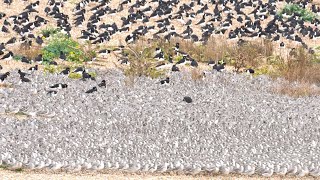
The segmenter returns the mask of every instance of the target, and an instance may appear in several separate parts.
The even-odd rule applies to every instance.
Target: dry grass
[[[295,81],[309,83],[320,83],[320,64],[316,63],[313,63],[313,56],[307,53],[304,49],[300,48],[292,51],[291,54],[286,63],[285,66],[280,69],[281,76],[285,78],[287,80],[291,82]]]
[[[148,45],[146,45],[145,41],[141,40],[139,40],[133,45],[128,45],[124,50],[124,52],[128,55],[124,58],[128,58],[130,63],[128,67],[122,66],[116,66],[123,71],[128,78],[126,84],[130,84],[133,83],[136,77],[147,76],[147,77],[156,78],[164,76],[166,74],[162,71],[156,69],[157,62],[153,59],[153,55],[154,49]]]
[[[12,84],[4,83],[0,83],[0,89],[5,88],[11,88],[14,86]]]
[[[191,78],[196,81],[202,80],[204,77],[204,75],[201,70],[194,68],[196,69],[192,69],[191,72]]]
[[[287,81],[275,87],[274,91],[281,94],[285,94],[294,97],[298,97],[316,95],[320,95],[320,90],[318,86],[320,85],[320,63],[313,63],[314,56],[308,53],[302,47],[297,49],[293,49],[290,53],[288,59],[279,66],[278,77],[282,77]]]
[[[30,47],[31,46],[26,46],[22,44],[21,44],[19,48],[14,49],[14,53],[18,55],[24,56],[28,58],[29,59],[33,59],[40,54],[41,54],[42,47],[40,46],[34,45]]]
[[[308,83],[297,83],[283,82],[272,89],[273,92],[278,94],[282,94],[297,98],[301,97],[310,96],[320,95],[320,91],[319,87],[317,87]]]

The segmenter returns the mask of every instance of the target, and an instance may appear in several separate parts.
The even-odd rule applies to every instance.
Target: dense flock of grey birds
[[[117,71],[99,72],[96,78],[90,77],[85,70],[79,70],[82,74],[82,80],[70,80],[66,75],[71,72],[69,68],[58,74],[44,74],[37,70],[38,66],[31,67],[29,71],[13,71],[1,74],[0,79],[10,86],[0,89],[0,164],[8,165],[12,168],[49,169],[63,169],[72,171],[113,169],[134,172],[167,172],[172,171],[195,174],[205,172],[229,174],[234,173],[249,175],[257,174],[265,176],[279,175],[320,176],[319,147],[320,126],[319,105],[320,101],[318,97],[292,98],[271,93],[270,88],[277,84],[264,76],[252,78],[250,74],[238,74],[217,70],[206,73],[202,80],[195,81],[187,74],[178,71],[176,66],[171,64],[170,78],[160,80],[140,77],[131,85],[122,73]],[[295,15],[282,18],[276,14],[275,1],[271,0],[267,3],[255,0],[249,1],[217,1],[211,0],[207,3],[215,9],[210,13],[207,5],[201,1],[192,1],[182,4],[179,0],[162,1],[158,0],[146,1],[123,0],[116,9],[109,8],[107,1],[85,0],[75,5],[73,22],[62,11],[64,1],[57,1],[50,0],[44,10],[47,16],[30,18],[31,14],[37,13],[40,1],[36,1],[27,6],[21,14],[8,17],[5,13],[0,13],[0,19],[4,19],[1,29],[1,33],[15,32],[18,36],[0,44],[1,60],[12,60],[13,54],[8,47],[19,42],[29,45],[33,43],[42,44],[42,37],[33,35],[34,30],[46,24],[49,18],[53,18],[62,31],[69,34],[73,27],[84,27],[80,39],[89,40],[94,44],[106,43],[115,34],[131,31],[124,41],[131,43],[143,36],[151,35],[155,38],[163,37],[168,40],[174,36],[205,43],[210,36],[228,33],[228,39],[244,37],[265,37],[279,42],[281,47],[285,46],[283,39],[295,41],[313,52],[302,39],[315,39],[320,37],[320,30],[309,25],[318,26],[319,19],[307,25]],[[101,19],[125,10],[130,14],[126,17],[121,17],[121,24],[105,24]],[[305,0],[300,2],[300,6],[309,6],[314,13],[320,9]],[[177,22],[186,26],[182,33],[170,21]],[[153,18],[159,18],[155,25],[145,25]],[[89,11],[94,14],[86,21],[84,14]],[[249,7],[254,10],[248,15],[242,11]],[[243,25],[232,30],[235,21]],[[132,31],[131,24],[143,24]],[[3,0],[9,7],[14,2],[10,0]],[[91,9],[87,8],[90,3],[99,4]],[[263,19],[271,20],[264,27]],[[196,16],[203,17],[198,21],[194,20]],[[200,34],[194,32],[197,28],[201,29]],[[180,51],[176,44],[175,53]],[[31,59],[24,62],[30,63]]]
[[[18,83],[19,75],[15,70],[7,79],[8,83],[13,83],[11,88],[1,89],[0,108],[1,113],[0,128],[0,163],[8,165],[13,168],[50,169],[56,170],[61,169],[73,171],[88,170],[103,170],[114,169],[132,172],[166,172],[171,171],[195,174],[205,172],[229,174],[236,173],[248,175],[257,174],[265,176],[277,175],[320,176],[319,147],[320,128],[319,121],[319,97],[293,98],[272,93],[270,89],[275,83],[263,75],[252,79],[249,75],[220,72],[207,73],[203,80],[193,81],[189,73],[173,72],[168,83],[162,83],[158,80],[142,77],[136,79],[134,84],[128,84],[125,76],[119,71],[99,72],[96,80],[72,80],[61,74],[48,74],[44,76],[41,72],[35,71],[29,76],[34,80],[30,83]],[[68,84],[67,88],[57,88],[57,95],[47,94],[48,87],[56,83]],[[104,78],[107,87],[99,87],[95,93],[84,93],[87,88],[97,85]],[[187,103],[184,97],[190,97],[193,102]]]

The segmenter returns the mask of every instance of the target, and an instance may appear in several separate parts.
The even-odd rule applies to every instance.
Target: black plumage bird
[[[160,80],[160,84],[164,84],[169,83],[170,80],[168,76],[166,79]]]
[[[42,45],[44,41],[42,39],[39,35],[38,37],[37,35],[36,42],[38,45]]]
[[[31,64],[31,59],[30,61],[27,57],[23,56],[21,59],[21,62],[29,64]]]
[[[191,64],[189,64],[193,67],[198,67],[198,65],[197,60],[196,62],[193,58],[191,61]]]
[[[68,66],[66,69],[60,72],[60,74],[67,75],[70,73],[70,68]]]
[[[59,59],[62,60],[66,60],[67,57],[66,56],[64,52],[62,51],[60,51]]]
[[[72,72],[77,73],[81,73],[81,75],[84,70],[84,68],[82,67],[78,67]]]
[[[88,73],[84,70],[83,69],[82,76],[82,80],[84,80],[88,79],[95,80],[95,78],[93,77]]]
[[[10,72],[7,72],[3,74],[0,74],[0,80],[3,81],[10,75]]]
[[[49,87],[52,88],[56,88],[63,89],[61,88],[66,88],[69,86],[67,84],[57,83],[59,84],[55,84]]]
[[[30,75],[24,72],[22,72],[19,68],[18,73],[20,77],[21,78],[27,76],[25,75]]]
[[[12,59],[14,55],[13,52],[9,51],[11,52],[9,52],[2,57],[1,60],[11,60]]]
[[[31,80],[25,77],[21,77],[20,80],[23,82],[31,82]]]
[[[178,67],[175,65],[173,65],[171,69],[173,72],[176,72],[180,71]]]
[[[105,87],[106,89],[106,81],[104,80],[102,80],[101,83],[98,84],[99,87]]]
[[[31,67],[27,70],[32,71],[37,71],[38,69],[38,65],[33,66],[35,67]]]
[[[34,61],[38,63],[42,63],[43,59],[42,58],[42,54],[40,54],[34,58]]]
[[[46,94],[53,96],[57,94],[59,92],[55,90],[50,90],[46,92],[48,93]]]
[[[255,71],[251,68],[248,69],[247,68],[245,72],[249,74],[254,74]]]
[[[85,92],[86,93],[92,93],[96,91],[97,91],[97,87],[93,87],[93,88]]]
[[[183,98],[183,102],[184,101],[188,103],[192,103],[192,98],[188,96],[186,96]]]

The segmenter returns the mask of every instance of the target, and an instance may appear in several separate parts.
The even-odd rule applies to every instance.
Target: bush
[[[60,29],[50,27],[46,27],[48,28],[42,30],[41,33],[43,36],[47,38],[48,37],[52,35],[56,34],[60,32]]]
[[[80,47],[79,43],[75,41],[69,37],[63,34],[59,33],[51,37],[53,38],[49,40],[47,47],[46,45],[42,50],[43,59],[45,62],[49,62],[56,58],[60,57],[60,52],[66,53],[65,54],[67,58],[66,60],[74,62],[79,62],[88,61],[90,58]]]
[[[282,16],[284,14],[292,15],[292,14],[296,13],[302,20],[311,22],[312,21],[316,18],[318,18],[317,15],[310,11],[302,7],[297,4],[295,4],[289,3],[291,4],[286,4],[282,10],[280,11],[279,15]]]
[[[142,42],[138,41],[136,45],[130,46],[127,47],[129,48],[124,49],[125,54],[126,53],[130,63],[129,67],[125,68],[121,68],[124,72],[126,76],[130,77],[130,81],[134,81],[134,77],[145,76],[155,78],[161,77],[165,75],[165,71],[158,70],[155,68],[157,64],[156,60],[153,59],[154,46],[150,45],[146,46],[144,42]]]

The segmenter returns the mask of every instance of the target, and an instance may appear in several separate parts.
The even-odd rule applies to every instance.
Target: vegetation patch
[[[61,30],[57,28],[49,27],[46,28],[42,30],[41,31],[41,35],[42,33],[43,37],[47,38],[52,35],[59,33]]]
[[[290,4],[286,4],[284,7],[279,13],[280,16],[283,17],[283,14],[291,15],[295,14],[299,16],[302,20],[311,22],[312,21],[316,18],[318,18],[316,14],[300,6],[299,4],[289,3]]]
[[[88,50],[83,47],[76,41],[64,34],[60,33],[56,34],[54,34],[49,40],[46,46],[42,49],[42,53],[44,62],[49,62],[55,59],[60,57],[61,54],[64,54],[66,56],[66,60],[71,62],[80,63],[91,60],[91,59],[97,55],[95,53],[92,49]]]

